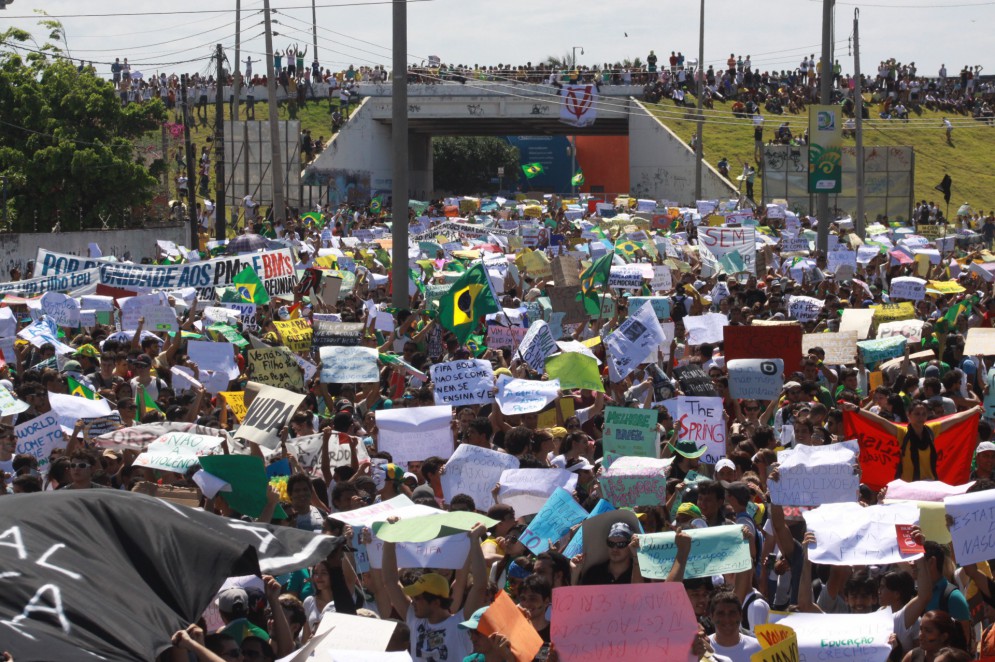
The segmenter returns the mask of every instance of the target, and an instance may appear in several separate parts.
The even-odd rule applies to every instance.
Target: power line
[[[208,14],[231,13],[232,9],[203,9],[201,10],[142,12],[123,12],[80,14],[47,14],[47,18],[114,18],[128,16],[194,15],[201,14]],[[392,5],[395,0],[372,0],[368,2],[350,2],[314,5],[317,8],[357,7],[383,5]],[[5,16],[4,19],[26,19],[39,18],[39,15],[23,15],[19,16]],[[275,10],[302,9],[311,9],[312,5],[305,5],[281,7]],[[408,4],[434,2],[436,0],[399,0]]]

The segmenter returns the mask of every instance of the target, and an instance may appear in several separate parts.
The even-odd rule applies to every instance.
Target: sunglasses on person
[[[68,466],[72,469],[78,469],[82,470],[89,469],[93,466],[91,464],[82,462],[77,463],[72,463]]]
[[[614,541],[609,539],[607,542],[607,546],[612,549],[623,549],[629,546],[629,542],[627,541],[618,540]]]

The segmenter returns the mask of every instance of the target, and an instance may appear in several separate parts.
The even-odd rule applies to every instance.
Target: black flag
[[[952,178],[947,174],[945,174],[940,184],[935,187],[935,189],[943,194],[945,202],[949,205],[951,197]]]
[[[143,495],[107,489],[61,491],[0,497],[0,650],[9,651],[17,662],[64,660],[150,660],[168,648],[173,633],[197,620],[227,577],[262,573],[278,574],[316,562],[342,544],[342,539],[287,528],[244,523]]]

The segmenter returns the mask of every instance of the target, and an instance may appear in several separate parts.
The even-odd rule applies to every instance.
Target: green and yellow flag
[[[148,393],[143,386],[139,386],[135,396],[136,408],[135,418],[136,422],[140,421],[142,416],[150,410],[154,410],[163,413],[161,409],[154,400]]]
[[[571,184],[574,186],[581,186],[584,184],[585,180],[584,176],[582,172],[578,172],[571,178]]]
[[[81,397],[91,400],[99,400],[103,398],[98,394],[73,378],[72,376],[67,376],[68,388],[70,395]]]
[[[608,252],[580,274],[581,290],[581,298],[588,314],[599,316],[601,311],[601,299],[599,295],[599,285],[606,288],[614,255],[614,252]]]
[[[235,287],[242,301],[265,305],[270,302],[270,298],[262,282],[255,271],[252,267],[247,266],[232,279],[232,283]]]
[[[539,175],[544,173],[544,169],[541,163],[536,162],[536,163],[525,164],[521,166],[526,178],[531,179]]]
[[[500,308],[493,294],[482,264],[478,263],[468,269],[439,300],[439,321],[443,327],[453,332],[461,344],[465,343],[480,321],[486,314],[499,312]]]

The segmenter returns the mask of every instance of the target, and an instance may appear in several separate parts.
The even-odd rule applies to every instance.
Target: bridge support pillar
[[[409,188],[411,198],[424,201],[430,199],[433,189],[433,147],[431,135],[411,132],[409,142]]]

